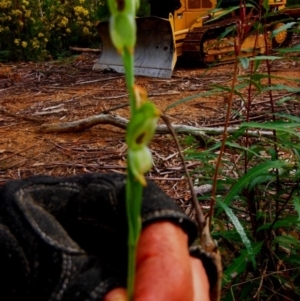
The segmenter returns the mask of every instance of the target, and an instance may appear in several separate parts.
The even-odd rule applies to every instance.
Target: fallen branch
[[[70,50],[76,52],[85,52],[96,53],[100,53],[101,51],[101,49],[86,48],[74,47],[69,47]]]
[[[75,121],[57,124],[42,124],[37,131],[45,133],[58,133],[79,132],[90,128],[96,125],[101,124],[107,124],[115,126],[125,130],[128,123],[128,119],[110,114],[101,114],[97,115],[94,115],[90,117],[83,119]],[[206,141],[211,138],[207,136],[202,130],[203,129],[185,125],[172,125],[175,131],[178,133],[192,134],[194,136],[200,137]],[[158,125],[156,131],[157,134],[168,134],[170,129],[165,125]],[[206,130],[213,132],[212,129],[207,128]],[[218,131],[219,135],[222,131]]]
[[[90,117],[83,119],[75,121],[68,122],[57,124],[42,124],[37,131],[41,132],[48,133],[52,132],[59,133],[79,132],[90,128],[96,125],[101,124],[107,124],[115,126],[124,129],[126,129],[127,124],[128,120],[122,117],[109,114],[101,114],[97,115],[94,115]]]
[[[101,124],[106,124],[114,126],[125,130],[128,123],[128,119],[110,114],[101,114],[97,115],[94,115],[87,118],[75,121],[68,122],[57,124],[42,124],[37,131],[45,133],[70,133],[79,132],[90,128],[96,125]],[[203,138],[206,141],[211,138],[207,135],[219,135],[225,131],[223,127],[212,128],[208,127],[197,127],[185,125],[175,124],[171,124],[176,133],[190,134],[194,136]],[[248,132],[248,134],[255,135],[261,135],[268,136],[272,135],[272,131],[265,131],[253,130]],[[168,134],[170,129],[165,125],[158,125],[156,131],[157,134]],[[236,132],[240,127],[229,127],[226,131],[230,134]]]

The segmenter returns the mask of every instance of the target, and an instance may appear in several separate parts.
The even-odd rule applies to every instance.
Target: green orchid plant
[[[107,0],[111,14],[109,26],[111,39],[118,52],[122,58],[125,71],[126,80],[130,101],[130,112],[131,116],[126,131],[126,142],[128,147],[127,158],[126,206],[129,233],[128,238],[128,267],[127,282],[128,300],[133,300],[134,285],[135,279],[136,250],[141,230],[141,219],[140,214],[141,208],[143,187],[147,184],[144,174],[150,170],[152,166],[152,156],[148,146],[155,132],[157,123],[161,113],[148,99],[146,91],[140,87],[136,86],[134,82],[134,49],[136,41],[136,22],[135,20],[136,12],[139,6],[139,0]]]

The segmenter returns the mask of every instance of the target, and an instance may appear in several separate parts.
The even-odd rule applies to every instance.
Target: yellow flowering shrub
[[[5,9],[10,7],[12,3],[11,0],[1,0],[0,3],[0,9]]]
[[[83,8],[82,6],[75,6],[74,9],[75,15],[78,16],[82,15],[83,16],[88,16],[89,14],[88,10]]]
[[[57,56],[68,51],[70,46],[80,46],[85,47],[90,46],[91,41],[94,45],[101,42],[96,31],[94,25],[98,18],[96,17],[97,9],[95,6],[98,1],[92,0],[47,0],[43,1],[37,0],[19,0],[15,1],[9,0],[0,0],[0,61],[2,61],[1,52],[10,53],[6,60],[39,60]]]

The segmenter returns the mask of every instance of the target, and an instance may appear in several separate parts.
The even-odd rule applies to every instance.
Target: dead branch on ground
[[[114,126],[125,130],[128,123],[128,119],[122,117],[117,115],[107,114],[101,114],[97,115],[94,115],[87,118],[74,121],[56,124],[42,124],[37,131],[45,133],[71,133],[83,131],[92,127],[96,125],[102,124],[106,124]],[[176,124],[172,124],[173,129],[176,133],[189,134],[202,139],[206,142],[212,139],[210,136],[213,135],[220,135],[224,131],[223,127],[212,128],[210,127],[197,127],[186,125]],[[272,131],[251,130],[253,131],[248,131],[248,134],[255,136],[268,136],[272,135]],[[157,134],[168,134],[170,129],[165,125],[158,125],[156,131]],[[229,133],[233,133],[240,129],[237,127],[229,127],[227,131]]]
[[[70,50],[76,52],[85,52],[96,53],[100,53],[101,51],[101,49],[87,48],[73,47],[69,47]]]

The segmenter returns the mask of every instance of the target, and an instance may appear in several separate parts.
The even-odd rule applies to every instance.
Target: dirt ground
[[[39,174],[58,176],[65,176],[95,172],[125,172],[126,145],[124,139],[124,130],[113,125],[100,124],[79,132],[69,133],[44,133],[40,131],[42,124],[59,123],[78,120],[103,113],[107,113],[128,118],[128,107],[115,108],[127,104],[128,98],[123,74],[93,71],[92,66],[98,55],[84,53],[62,61],[35,63],[24,63],[0,65],[0,185],[11,179],[17,179]],[[177,66],[170,80],[138,77],[135,82],[147,90],[150,98],[161,110],[165,110],[171,104],[185,97],[198,94],[208,90],[211,85],[229,85],[232,78],[233,64],[227,64],[209,69],[201,68],[188,68]],[[190,195],[174,141],[169,134],[155,136],[150,146],[154,159],[154,166],[148,177],[156,181],[170,195],[184,206],[188,206]],[[171,123],[195,126],[217,127],[223,126],[227,102],[224,93],[209,97],[197,97],[192,101],[177,106],[167,111]],[[274,61],[271,67],[273,75],[289,78],[300,78],[300,63],[293,61]],[[253,120],[260,120],[270,104],[261,96],[253,99],[252,116]],[[231,115],[231,123],[234,125],[239,123],[244,112],[245,105],[240,98],[234,97],[234,112],[240,112]],[[282,106],[280,110],[287,111],[291,110],[299,116],[300,106],[294,102],[289,106]],[[287,95],[295,95],[290,92],[277,90],[274,94],[275,100]],[[200,162],[187,162],[189,170],[192,171],[199,167]],[[278,83],[285,83],[284,79],[274,80]],[[299,83],[289,84],[299,88]],[[261,72],[266,72],[265,67],[261,67]],[[240,75],[248,73],[240,70]],[[182,142],[185,136],[179,135]],[[183,144],[183,150],[189,147]]]

